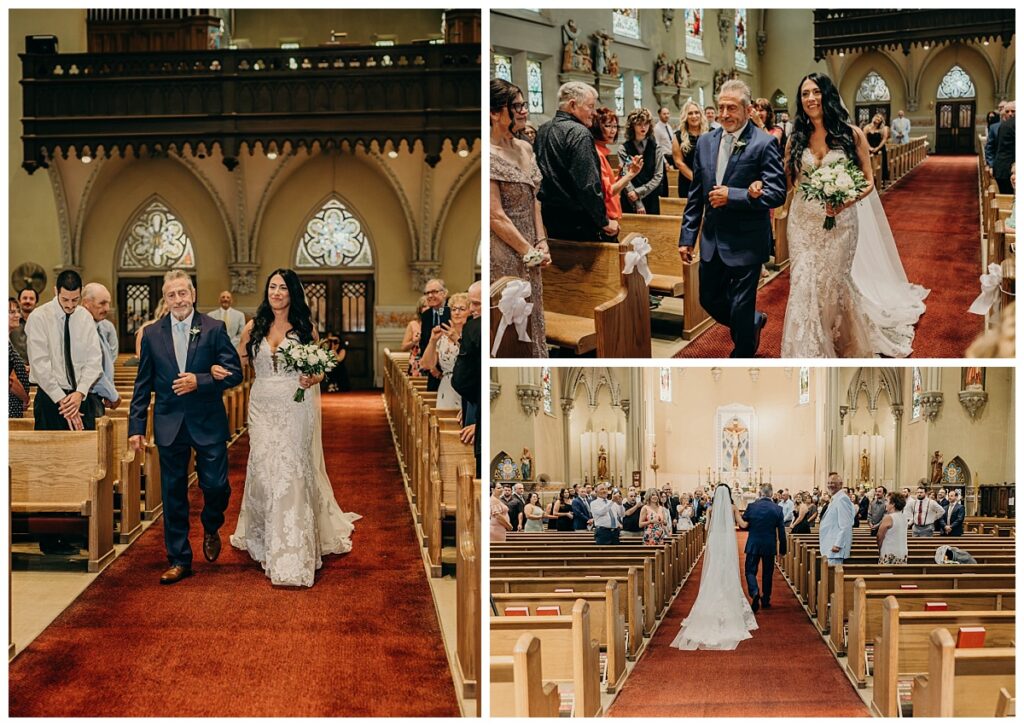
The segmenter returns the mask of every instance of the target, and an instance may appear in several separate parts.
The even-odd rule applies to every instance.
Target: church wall
[[[900,487],[907,486],[913,489],[920,478],[929,476],[931,455],[934,449],[929,449],[929,424],[923,416],[913,420],[913,376],[912,369],[907,369],[903,382],[903,396],[905,403],[902,452],[901,480]],[[923,378],[927,369],[921,368]]]
[[[590,408],[585,386],[581,384],[577,387],[574,398],[574,405],[569,417],[570,483],[583,482],[584,478],[581,457],[582,446],[581,439],[582,434],[589,431],[599,433],[602,429],[610,433],[620,432],[628,436],[625,415],[620,408],[612,404],[611,392],[607,386],[601,386],[596,397],[597,407]],[[626,479],[630,476],[629,471],[620,472]],[[613,483],[620,485],[617,477]],[[616,372],[626,373],[619,368]],[[609,462],[612,466],[611,456]],[[609,471],[614,474],[614,470]]]
[[[566,455],[564,440],[564,416],[558,396],[562,383],[562,369],[551,368],[552,377],[553,415],[548,415],[542,409],[534,418],[534,446],[530,449],[533,454],[536,471],[533,478],[545,473],[552,482],[565,482],[564,464]],[[504,421],[498,419],[495,430],[504,428]]]
[[[304,47],[315,47],[330,40],[330,31],[347,32],[347,37],[338,39],[344,43],[373,44],[375,34],[396,34],[398,43],[405,44],[441,33],[441,10],[403,8],[399,14],[389,9],[297,9],[247,9],[234,11],[234,39],[249,39],[253,48],[277,48],[283,40],[298,42]]]
[[[438,243],[440,248],[441,276],[445,282],[451,292],[466,291],[475,278],[478,265],[477,253],[480,247],[481,233],[481,174],[478,168],[463,180],[450,205],[445,219],[440,231]]]
[[[765,10],[765,31],[767,35],[766,52],[761,58],[761,79],[754,91],[758,95],[770,99],[777,89],[782,91],[789,100],[789,109],[791,116],[795,111],[797,99],[797,86],[803,77],[811,72],[828,73],[827,66],[823,61],[815,63],[813,45],[813,15],[811,10]]]
[[[544,471],[549,466],[536,447],[534,423],[520,406],[516,394],[516,386],[518,382],[518,371],[514,368],[498,368],[497,377],[501,387],[500,395],[490,401],[490,456],[492,460],[503,450],[518,461],[523,448],[529,448],[534,454],[534,462],[540,472]]]

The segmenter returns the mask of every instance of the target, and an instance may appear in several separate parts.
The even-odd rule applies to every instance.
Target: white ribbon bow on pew
[[[969,308],[969,312],[980,315],[985,315],[999,302],[999,292],[1002,280],[1002,270],[1000,265],[996,263],[990,263],[988,267],[988,273],[980,275],[981,292]]]
[[[514,326],[520,342],[532,342],[527,330],[527,324],[533,309],[534,304],[525,300],[532,294],[532,286],[530,282],[523,280],[516,280],[508,283],[503,290],[498,305],[502,318],[496,333],[492,348],[491,355],[496,357],[505,331],[510,325]]]
[[[633,272],[634,268],[638,270],[647,285],[650,285],[653,275],[650,270],[647,261],[647,255],[651,252],[652,248],[646,237],[636,237],[632,241],[633,250],[626,253],[623,272],[627,275]]]

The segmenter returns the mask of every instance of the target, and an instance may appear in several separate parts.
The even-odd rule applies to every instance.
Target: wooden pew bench
[[[996,715],[1001,694],[1015,693],[1015,651],[1014,647],[998,648],[975,648],[957,649],[952,635],[947,630],[940,628],[933,631],[929,637],[928,673],[915,678],[912,693],[913,713],[915,717],[991,717]]]
[[[557,685],[544,681],[541,642],[537,637],[529,633],[523,633],[514,645],[510,656],[491,656],[490,663],[491,683],[490,716],[495,717],[558,717],[561,703]]]
[[[510,324],[505,329],[495,357],[500,358],[533,358],[533,347],[532,342],[520,341],[516,327]],[[511,276],[504,276],[496,281],[492,281],[490,292],[490,346],[494,342],[503,317],[498,306],[504,291],[508,284],[519,279]],[[527,302],[533,303],[535,298],[531,295],[525,298]],[[530,335],[529,324],[527,324],[527,334]]]

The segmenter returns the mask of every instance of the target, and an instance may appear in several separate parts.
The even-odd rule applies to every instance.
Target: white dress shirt
[[[233,346],[237,348],[240,343],[241,338],[245,324],[245,318],[244,313],[233,308],[224,309],[220,307],[208,313],[209,317],[224,323]]]
[[[594,523],[594,527],[599,527],[612,528],[613,522],[612,510],[615,504],[609,499],[595,498],[590,504],[590,508]]]
[[[25,325],[30,372],[30,381],[34,383],[56,403],[66,396],[65,390],[71,391],[70,379],[65,368],[64,339],[65,313],[56,299],[37,307],[29,317]],[[77,390],[85,397],[102,373],[102,356],[100,340],[93,317],[84,307],[78,306],[71,315],[69,328],[71,344],[72,360],[75,370]]]
[[[924,499],[919,500],[914,498],[908,506],[909,512],[908,518],[911,524],[917,526],[932,526],[936,521],[944,516],[945,510],[935,501],[926,496]]]
[[[672,150],[673,132],[671,126],[666,122],[659,121],[654,124],[653,134],[658,146],[659,150],[664,157],[671,158],[672,154]]]

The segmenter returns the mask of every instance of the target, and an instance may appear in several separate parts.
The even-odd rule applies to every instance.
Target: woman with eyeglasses
[[[619,127],[617,117],[612,109],[603,106],[596,110],[591,127],[591,132],[595,140],[595,145],[598,155],[606,212],[609,220],[619,220],[622,216],[622,209],[619,196],[623,189],[633,180],[643,167],[643,157],[635,156],[630,159],[622,176],[616,179],[616,175],[607,158],[610,154],[609,144],[613,144],[618,139]],[[609,236],[602,231],[600,235],[602,241],[616,241],[617,235]]]
[[[529,325],[529,335],[532,342],[532,357],[548,358],[543,310],[541,268],[552,263],[537,195],[542,180],[530,143],[516,137],[526,127],[527,109],[520,88],[500,79],[493,79],[490,88],[491,163],[490,168],[490,253],[492,282],[507,276],[529,281],[531,288],[530,299],[533,304]]]
[[[620,174],[625,176],[634,157],[639,156],[643,159],[642,169],[626,186],[620,196],[622,210],[626,212],[642,214],[660,214],[660,195],[661,183],[664,173],[664,167],[659,158],[659,151],[656,142],[651,135],[652,123],[652,114],[645,108],[636,108],[628,115],[626,125],[626,140],[619,148]]]
[[[459,345],[463,327],[470,314],[469,297],[467,293],[457,293],[450,297],[448,303],[451,314],[451,321],[433,328],[429,342],[421,360],[421,367],[428,370],[438,366],[443,373],[437,393],[437,409],[462,409],[461,398],[452,385],[452,375],[459,350]]]

